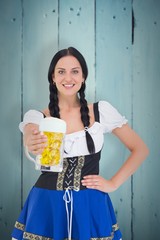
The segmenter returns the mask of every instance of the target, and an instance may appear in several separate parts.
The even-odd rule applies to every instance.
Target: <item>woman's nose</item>
[[[70,80],[71,82],[72,77],[71,73],[66,73],[65,76],[65,80],[69,82]]]

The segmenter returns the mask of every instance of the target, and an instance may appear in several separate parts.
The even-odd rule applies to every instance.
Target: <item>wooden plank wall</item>
[[[144,0],[140,1],[137,0],[133,2],[133,6],[135,19],[135,29],[133,49],[133,126],[136,131],[140,132],[150,149],[150,156],[146,162],[133,178],[133,230],[132,228],[134,239],[158,239],[160,231],[159,227],[160,221],[160,191],[158,185],[160,177],[159,171],[160,167],[160,150],[159,146],[160,134],[160,128],[159,124],[160,118],[160,97],[159,93],[160,87],[160,1]]]
[[[131,1],[110,1],[101,0],[96,2],[96,69],[96,100],[104,99],[110,102],[121,112],[125,114],[131,125],[131,118],[132,104],[131,100],[132,96],[131,80],[131,54],[132,50],[131,33],[132,32],[131,19],[132,10],[131,5]],[[131,239],[131,224],[126,224],[126,220],[131,223],[131,183],[129,179],[117,192],[111,194],[119,222],[120,226],[122,229],[124,236],[127,236],[127,239]],[[114,137],[110,135],[105,137],[106,143],[105,143],[102,156],[103,160],[101,167],[103,176],[111,177],[122,164],[128,153],[120,143]]]
[[[159,95],[160,83],[160,49],[159,45],[160,39],[160,2],[156,0],[126,0],[66,0],[1,0],[0,5],[0,93],[1,119],[0,130],[1,134],[0,155],[0,239],[9,240],[12,229],[30,189],[40,174],[34,170],[32,163],[28,161],[24,155],[21,135],[18,129],[18,125],[24,113],[29,109],[44,109],[48,103],[48,93],[47,72],[50,61],[54,53],[59,49],[71,46],[78,48],[85,56],[89,69],[86,94],[89,101],[96,101],[103,99],[111,102],[124,115],[128,118],[129,123],[141,136],[150,148],[150,154],[147,160],[134,176],[115,192],[110,194],[116,211],[118,221],[122,231],[124,240],[158,239],[160,232],[160,193],[158,185],[160,164],[159,155],[160,132],[159,128],[160,110],[160,99]],[[110,134],[105,139],[105,146],[102,153],[101,174],[108,179],[121,165],[128,155],[128,152],[117,139]]]
[[[21,6],[20,1],[15,1],[12,5],[10,0],[5,1],[0,1],[0,108],[1,112],[0,129],[1,136],[0,147],[0,239],[10,239],[10,232],[13,227],[13,223],[21,208],[21,137],[17,130],[18,123],[21,118],[21,61],[22,63],[21,54],[21,22],[22,24]]]

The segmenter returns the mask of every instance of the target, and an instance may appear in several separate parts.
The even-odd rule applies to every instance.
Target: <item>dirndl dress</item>
[[[99,162],[101,155],[101,150],[93,154],[65,157],[63,161],[63,171],[58,173],[56,172],[47,172],[43,171],[35,184],[31,190],[13,230],[12,237],[21,240],[68,240],[122,240],[122,235],[118,225],[110,198],[108,194],[94,189],[88,189],[80,183],[84,176],[92,174],[99,174]],[[94,108],[95,114],[95,119],[98,123],[99,117],[98,104],[95,104]]]

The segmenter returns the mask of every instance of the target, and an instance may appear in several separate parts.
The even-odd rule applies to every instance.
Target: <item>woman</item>
[[[65,137],[64,150],[64,167],[61,173],[42,172],[38,180],[31,191],[13,231],[12,237],[16,239],[47,239],[62,240],[67,239],[82,240],[99,239],[108,240],[112,239],[117,240],[123,239],[117,223],[111,201],[109,197],[108,193],[117,190],[136,170],[144,160],[148,154],[148,150],[146,146],[139,136],[129,127],[126,120],[112,105],[105,101],[99,101],[98,103],[88,104],[85,98],[85,83],[88,73],[87,65],[84,58],[79,51],[72,47],[59,51],[53,58],[49,67],[48,78],[50,86],[50,101],[47,109],[42,113],[35,110],[31,110],[25,114],[23,122],[20,124],[20,128],[24,135],[24,145],[27,146],[31,153],[36,155],[41,154],[44,149],[47,145],[47,138],[39,133],[38,126],[41,119],[51,116],[63,119],[67,125],[67,133]],[[99,175],[99,163],[101,151],[104,140],[104,134],[111,131],[130,150],[130,154],[122,166],[114,176],[110,180],[105,179]]]

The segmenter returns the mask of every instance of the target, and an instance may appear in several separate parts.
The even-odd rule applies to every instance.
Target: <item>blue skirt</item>
[[[89,189],[76,191],[74,190],[65,190],[61,191],[55,190],[50,190],[41,188],[33,187],[26,201],[20,216],[15,225],[12,235],[15,238],[19,240],[27,239],[44,240],[62,240],[66,239],[79,240],[120,240],[122,236],[117,223],[111,201],[108,194],[95,190]]]

